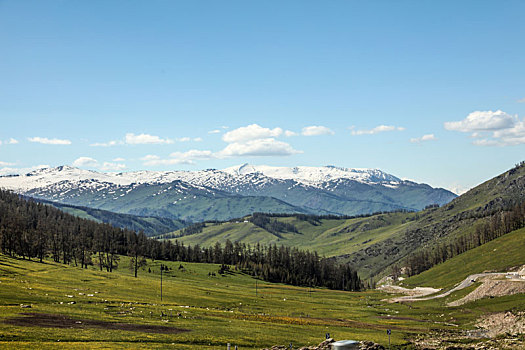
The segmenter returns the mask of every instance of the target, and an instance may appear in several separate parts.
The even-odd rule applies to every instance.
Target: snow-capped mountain
[[[376,169],[353,169],[330,166],[320,167],[276,167],[245,164],[221,170],[181,171],[143,171],[120,173],[105,173],[64,166],[36,170],[26,174],[0,177],[0,187],[35,197],[59,202],[139,215],[152,215],[189,220],[227,219],[242,216],[256,211],[346,214],[351,215],[400,209],[417,210],[429,204],[445,204],[456,196],[445,189],[435,189],[427,185],[405,181]]]
[[[215,188],[227,186],[233,186],[243,183],[252,183],[256,175],[264,175],[267,179],[288,180],[293,180],[303,184],[317,187],[324,183],[339,179],[346,179],[369,184],[378,184],[395,186],[403,182],[399,178],[376,169],[362,169],[342,168],[333,166],[315,167],[286,167],[258,166],[246,164],[220,170],[182,171],[142,171],[119,173],[106,173],[81,169],[68,166],[61,166],[54,168],[45,168],[33,171],[27,174],[6,176],[0,177],[0,187],[18,191],[26,191],[66,181],[73,183],[84,183],[88,180],[117,185],[168,183],[177,180],[187,182],[193,185]]]
[[[276,167],[263,165],[259,166],[244,164],[243,165],[226,168],[223,172],[236,175],[243,175],[259,173],[271,178],[286,180],[294,180],[306,184],[314,186],[334,180],[341,179],[345,179],[352,180],[364,183],[385,184],[398,184],[403,181],[394,176],[377,169],[365,169],[345,168],[332,166],[316,167],[299,166],[297,167]]]

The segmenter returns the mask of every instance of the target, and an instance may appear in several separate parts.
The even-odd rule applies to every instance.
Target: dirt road
[[[433,294],[430,288],[428,294],[420,294],[419,296],[409,295],[407,296],[394,298],[389,300],[391,302],[401,302],[406,301],[410,302],[415,301],[421,301],[434,299],[441,298],[445,297],[456,291],[466,288],[470,286],[477,280],[484,277],[505,277],[508,273],[477,273],[469,276],[453,288],[447,291],[437,295],[425,296],[429,294]],[[411,289],[402,288],[401,286],[397,288],[402,293],[401,289],[406,290],[407,294],[413,294],[410,293]]]

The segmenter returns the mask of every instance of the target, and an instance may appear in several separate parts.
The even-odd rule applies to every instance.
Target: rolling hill
[[[477,226],[484,224],[497,212],[509,209],[512,205],[525,202],[525,165],[522,164],[478,186],[444,206],[437,208],[431,208],[415,213],[400,212],[374,215],[349,219],[323,218],[308,221],[304,216],[274,216],[270,219],[294,225],[297,232],[291,231],[271,232],[264,228],[254,225],[251,216],[237,222],[229,222],[206,225],[201,232],[179,237],[183,232],[175,232],[176,239],[188,244],[211,245],[218,241],[222,242],[227,239],[249,243],[280,244],[313,250],[351,264],[356,267],[362,276],[366,277],[378,275],[387,270],[393,263],[400,262],[410,254],[424,248],[432,247],[474,232]]]
[[[184,236],[182,230],[172,233],[177,238],[171,238],[191,245],[212,246],[215,242],[236,241],[252,244],[258,243],[264,245],[275,244],[317,251],[320,255],[336,256],[358,251],[387,238],[393,233],[406,227],[417,214],[409,212],[396,212],[370,216],[346,219],[334,218],[316,218],[312,216],[299,215],[282,217],[274,217],[270,216],[270,220],[295,226],[297,232],[283,230],[277,231],[269,230],[254,224],[251,216],[235,221],[216,223],[206,223],[201,232]]]

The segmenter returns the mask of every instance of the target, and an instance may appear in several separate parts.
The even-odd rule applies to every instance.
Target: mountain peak
[[[288,167],[281,167],[261,165],[251,165],[246,163],[244,164],[228,168],[221,170],[232,175],[243,175],[259,173],[271,178],[286,180],[294,180],[305,183],[311,184],[340,179],[345,179],[369,183],[399,183],[403,180],[377,169],[365,169],[337,167],[333,165],[329,165],[321,167],[302,166]]]
[[[408,184],[394,176],[377,169],[354,169],[331,166],[313,167],[305,166],[283,167],[243,164],[221,170],[179,171],[140,171],[117,173],[107,173],[66,166],[36,170],[31,173],[14,177],[0,177],[0,187],[33,196],[82,206],[107,205],[104,209],[123,208],[121,204],[127,206],[129,210],[152,213],[150,206],[157,207],[157,201],[163,198],[167,201],[163,209],[179,217],[185,207],[178,204],[194,205],[199,208],[210,207],[207,203],[212,203],[215,197],[238,203],[242,202],[273,203],[275,207],[255,206],[253,210],[288,211],[324,213],[336,213],[348,215],[402,209],[417,209],[433,203],[445,203],[456,196],[446,191],[429,189],[427,185],[410,185],[410,196],[405,196]],[[199,210],[187,217],[207,219],[216,219],[215,214],[207,216]],[[137,200],[126,202],[127,198],[144,198],[139,200],[145,207],[135,208]],[[244,215],[250,209],[244,208],[236,213]]]
[[[325,187],[326,183],[334,181],[347,180],[355,181],[367,184],[377,184],[389,186],[396,186],[403,182],[401,179],[377,169],[346,168],[330,165],[319,167],[305,166],[283,167],[262,165],[244,164],[239,165],[220,170],[184,171],[144,171],[109,173],[80,169],[66,165],[50,168],[35,170],[30,173],[14,177],[0,177],[0,187],[20,191],[26,191],[32,188],[40,188],[65,181],[75,183],[86,181],[92,181],[102,183],[110,183],[120,186],[124,186],[134,183],[165,183],[180,180],[196,185],[210,187],[221,187],[225,184],[248,183],[253,180],[251,174],[261,177],[259,183],[268,182],[263,178],[278,180],[290,180],[310,186],[319,187]]]

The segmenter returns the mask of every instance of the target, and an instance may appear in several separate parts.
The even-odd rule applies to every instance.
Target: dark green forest
[[[0,190],[0,250],[5,254],[26,259],[35,259],[41,262],[48,257],[55,261],[86,268],[91,265],[110,272],[119,267],[119,256],[124,255],[132,257],[133,266],[135,277],[146,259],[222,264],[221,272],[225,272],[230,264],[239,270],[267,281],[285,283],[294,285],[326,287],[331,289],[360,290],[363,286],[355,270],[345,264],[339,264],[333,259],[320,258],[317,253],[281,246],[251,246],[243,243],[226,241],[209,248],[187,246],[177,241],[156,240],[147,237],[144,233],[115,227],[110,225],[76,217],[51,206],[23,198],[13,193]]]

